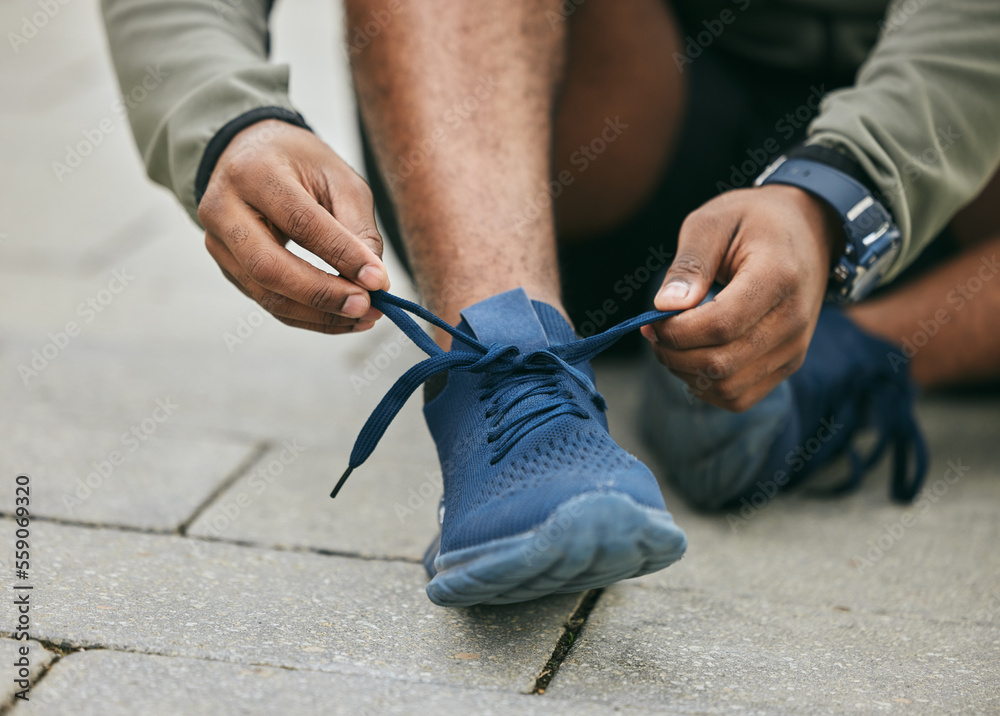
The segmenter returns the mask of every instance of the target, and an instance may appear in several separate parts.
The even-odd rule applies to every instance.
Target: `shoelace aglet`
[[[339,480],[334,488],[330,494],[330,498],[335,498],[339,492],[349,476],[353,471],[354,467],[348,467]]]

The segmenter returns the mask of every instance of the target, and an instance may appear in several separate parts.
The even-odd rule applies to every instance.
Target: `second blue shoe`
[[[683,382],[649,357],[640,420],[646,442],[667,468],[668,480],[693,507],[712,512],[747,501],[756,508],[783,489],[804,482],[840,454],[847,453],[851,464],[850,477],[825,494],[839,494],[855,488],[891,446],[894,465],[889,494],[900,502],[912,501],[922,486],[927,470],[927,451],[912,405],[917,390],[908,373],[907,361],[898,348],[860,330],[838,307],[824,306],[802,367],[750,410],[738,415],[698,400]],[[877,436],[875,447],[864,456],[854,447],[858,434],[873,430]]]

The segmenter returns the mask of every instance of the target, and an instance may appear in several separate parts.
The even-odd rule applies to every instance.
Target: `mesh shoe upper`
[[[540,364],[497,376],[453,371],[444,390],[423,408],[441,460],[445,490],[441,553],[524,532],[544,521],[557,506],[578,495],[589,492],[612,491],[626,494],[643,506],[666,509],[655,478],[641,462],[618,446],[608,434],[603,403],[593,386],[593,373],[585,361],[573,366],[585,376],[588,386],[573,378],[561,366]],[[465,311],[460,329],[484,343],[505,342],[530,351],[576,340],[571,327],[555,310],[544,304],[530,301],[521,290],[491,298]],[[536,426],[521,433],[510,448],[503,440],[532,418],[535,414]],[[538,419],[558,408],[562,412],[539,424]]]

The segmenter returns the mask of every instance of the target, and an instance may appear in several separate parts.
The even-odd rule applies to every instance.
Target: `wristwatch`
[[[782,184],[795,186],[826,202],[841,217],[846,238],[844,250],[831,269],[826,297],[828,301],[843,305],[859,301],[871,292],[898,256],[901,248],[901,234],[890,212],[869,188],[846,172],[821,161],[786,154],[778,158],[759,175],[753,185]]]

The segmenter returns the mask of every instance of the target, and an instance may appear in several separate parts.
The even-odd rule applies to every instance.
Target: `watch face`
[[[901,246],[899,240],[893,240],[884,247],[884,252],[867,267],[863,272],[859,272],[849,294],[850,301],[859,301],[871,292],[898,256]]]

